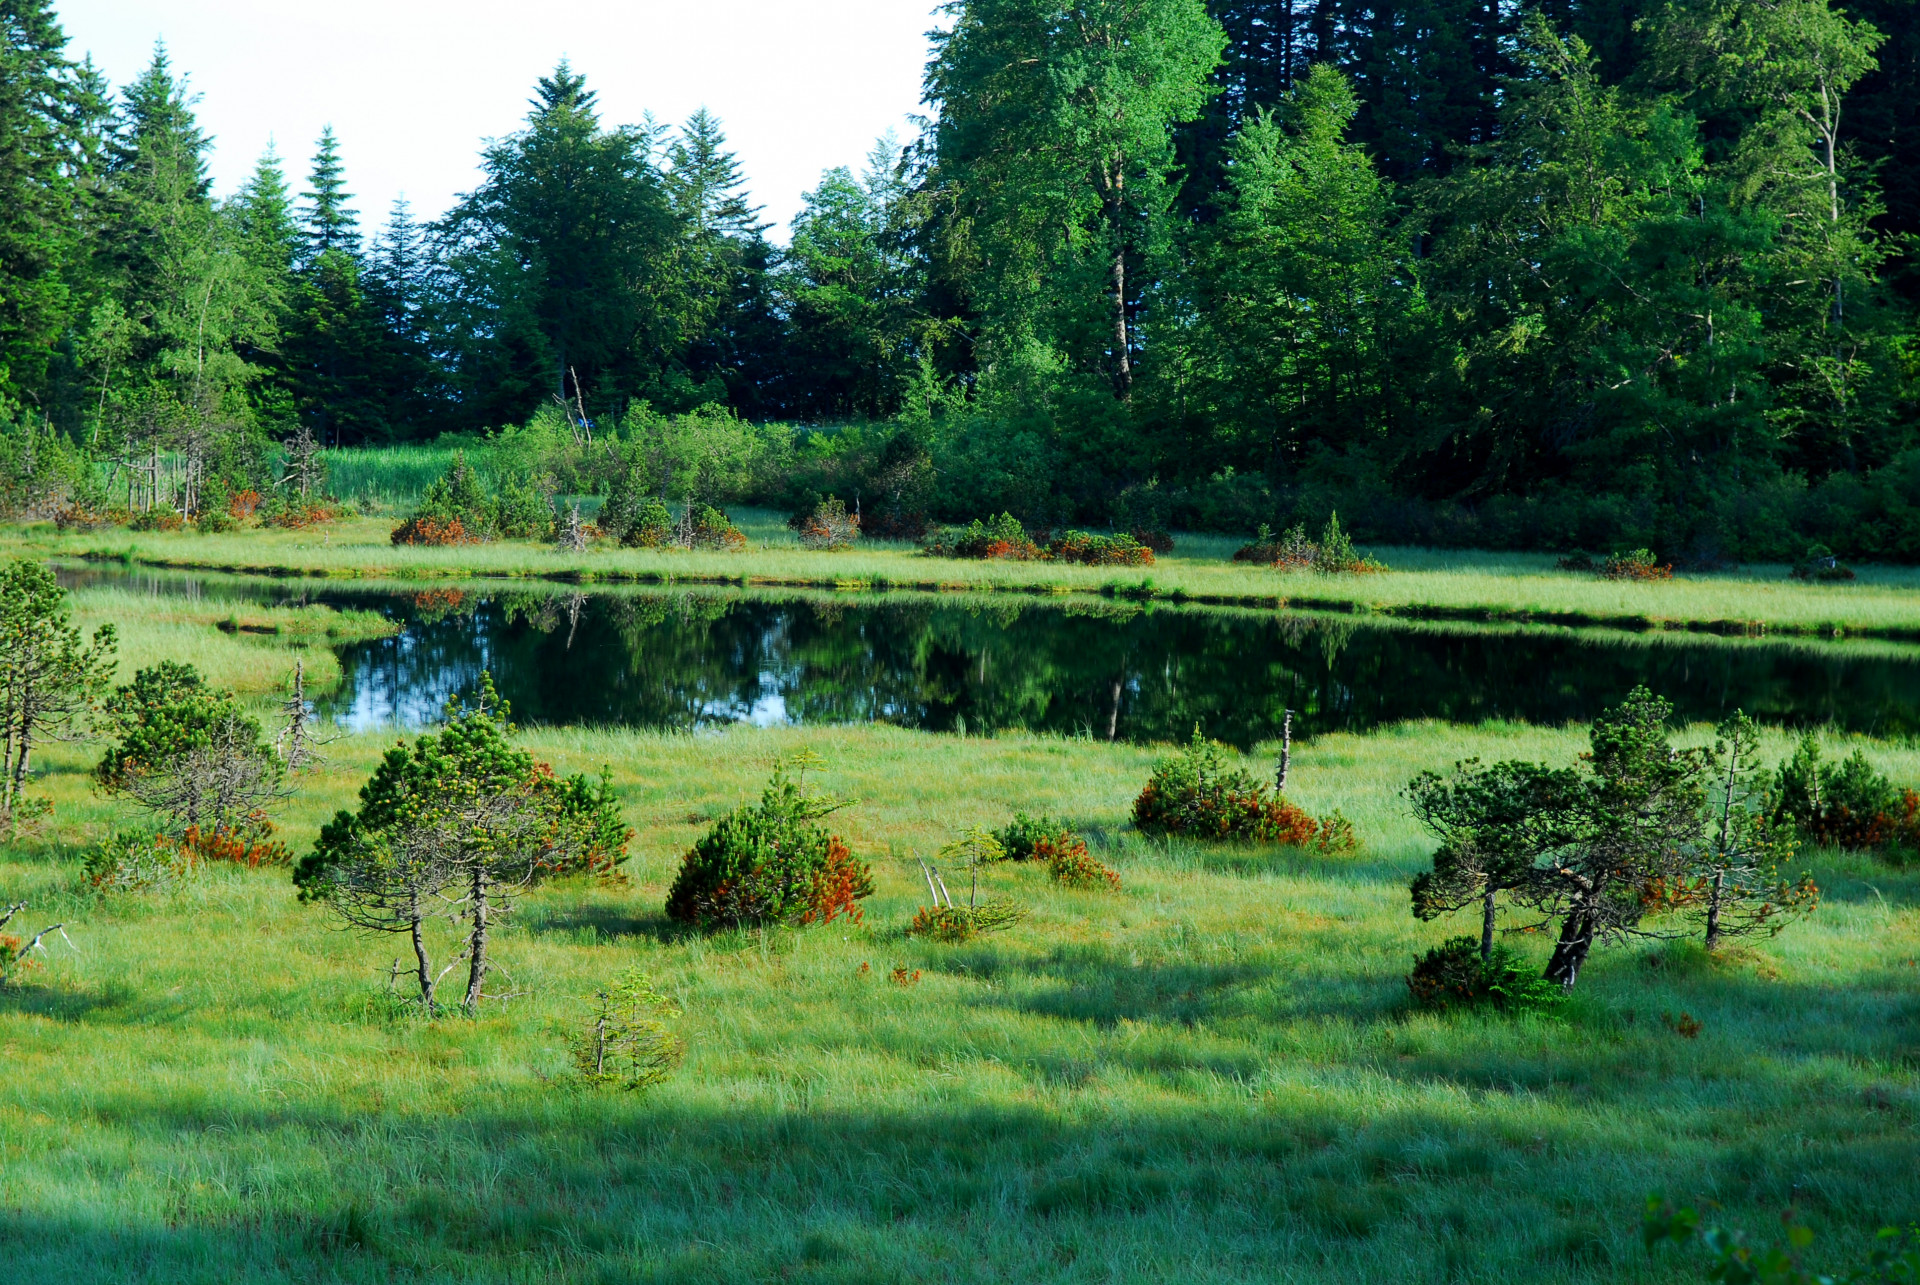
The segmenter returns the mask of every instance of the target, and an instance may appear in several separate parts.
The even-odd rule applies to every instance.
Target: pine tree
[[[441,309],[453,331],[466,334],[455,360],[468,415],[489,424],[518,420],[555,395],[605,404],[636,396],[668,398],[690,332],[692,310],[672,267],[679,236],[675,215],[649,157],[654,135],[646,128],[603,128],[586,82],[564,63],[540,81],[524,130],[487,148],[483,158],[484,182],[452,211],[445,223],[449,252]]]
[[[49,0],[0,0],[0,408],[34,396],[46,378],[51,348],[71,312],[72,297],[65,271],[74,248],[70,213],[73,200],[77,87],[72,68],[63,54],[67,42]]]
[[[353,196],[348,192],[337,139],[329,124],[324,128],[316,147],[299,221],[305,237],[304,265],[310,269],[326,254],[337,251],[357,260],[360,248],[357,213],[348,205]]]

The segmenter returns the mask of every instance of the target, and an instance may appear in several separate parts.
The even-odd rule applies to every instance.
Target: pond
[[[1013,728],[1143,742],[1183,739],[1197,723],[1208,735],[1243,747],[1278,735],[1284,711],[1295,710],[1295,734],[1363,730],[1402,720],[1582,722],[1641,683],[1672,700],[1684,719],[1712,721],[1739,707],[1765,722],[1903,737],[1920,732],[1920,649],[1890,644],[1726,639],[1684,634],[1431,626],[1313,614],[1141,606],[1104,600],[972,595],[755,594],[739,590],[570,592],[467,585],[398,592],[281,581],[86,571],[67,575],[68,583],[111,583],[139,591],[273,603],[311,601],[383,611],[403,626],[395,637],[340,646],[344,683],[317,703],[321,715],[351,729],[424,726],[489,670],[518,722],[689,729],[718,724],[841,724],[883,722],[936,731],[978,734]]]

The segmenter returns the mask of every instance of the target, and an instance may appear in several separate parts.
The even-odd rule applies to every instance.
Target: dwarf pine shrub
[[[1205,739],[1196,728],[1187,747],[1159,761],[1148,783],[1134,803],[1133,818],[1137,829],[1149,835],[1176,835],[1201,839],[1265,842],[1314,847],[1327,852],[1349,851],[1357,844],[1351,825],[1338,811],[1320,820],[1275,794],[1244,769],[1229,766],[1223,748]]]
[[[738,808],[719,819],[685,856],[668,896],[666,910],[670,918],[704,927],[793,922],[829,922],[842,913],[857,922],[862,917],[858,902],[872,894],[871,870],[817,820],[847,804],[803,791],[799,782],[778,767],[758,803]]]

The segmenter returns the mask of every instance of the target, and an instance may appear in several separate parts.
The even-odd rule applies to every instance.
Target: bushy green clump
[[[1205,739],[1196,728],[1187,747],[1160,760],[1135,804],[1133,814],[1136,827],[1146,834],[1178,835],[1204,839],[1269,842],[1301,846],[1311,845],[1326,851],[1344,851],[1356,846],[1351,825],[1337,812],[1319,820],[1274,794],[1243,769],[1229,766],[1222,747]]]
[[[457,452],[447,472],[428,486],[414,514],[391,534],[394,544],[458,545],[500,538],[547,538],[555,524],[551,500],[526,479],[506,477],[492,494],[463,452]]]
[[[853,856],[841,839],[816,822],[846,803],[803,792],[800,782],[778,768],[758,803],[736,809],[718,820],[687,854],[670,890],[665,908],[670,918],[704,927],[791,922],[828,922],[843,912],[857,922],[862,914],[856,902],[872,894],[871,874],[865,863]]]
[[[1769,823],[1788,828],[1809,843],[1860,851],[1881,850],[1894,855],[1920,850],[1920,801],[1912,791],[1901,791],[1858,750],[1838,764],[1824,762],[1818,738],[1808,734],[1778,771],[1769,794]]]
[[[1806,555],[1791,567],[1790,576],[1795,579],[1817,582],[1830,583],[1853,581],[1857,574],[1849,567],[1841,563],[1827,545],[1815,544],[1808,548]]]
[[[1481,957],[1479,941],[1470,935],[1449,939],[1423,955],[1406,978],[1415,1005],[1436,1010],[1487,1007],[1505,1011],[1549,1011],[1564,1000],[1566,992],[1508,949],[1495,944],[1486,958]]]
[[[975,519],[965,527],[936,529],[923,541],[922,552],[929,556],[984,560],[998,559],[1017,560],[1040,560],[1044,555],[1043,550],[1035,543],[1019,520],[1005,512],[985,522]]]
[[[1371,574],[1388,570],[1384,564],[1357,552],[1348,534],[1332,513],[1318,541],[1308,539],[1304,525],[1296,525],[1280,537],[1275,537],[1268,526],[1262,525],[1253,540],[1235,552],[1234,561],[1268,565],[1284,571],[1312,570],[1323,574]]]
[[[1154,561],[1154,551],[1130,534],[1098,535],[1076,530],[1070,530],[1049,546],[1046,552],[1050,560],[1098,566],[1130,566],[1151,565]]]
[[[1014,818],[1006,827],[994,832],[994,838],[999,842],[1008,860],[1023,861],[1035,858],[1037,845],[1050,840],[1057,846],[1079,838],[1066,823],[1043,813],[1036,816],[1017,811]]]

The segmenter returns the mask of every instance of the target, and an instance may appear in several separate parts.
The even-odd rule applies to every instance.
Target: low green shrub
[[[394,545],[457,545],[507,538],[546,539],[554,529],[555,517],[552,501],[528,479],[510,475],[490,489],[463,453],[457,450],[447,471],[426,488],[414,513],[391,534]]]
[[[852,547],[861,536],[860,517],[849,513],[844,502],[836,496],[829,496],[819,502],[809,511],[790,520],[788,525],[795,530],[803,547],[815,550],[838,550]]]
[[[185,521],[181,514],[171,509],[155,507],[135,514],[127,524],[130,530],[141,532],[174,532],[184,529]]]
[[[1130,535],[1124,534],[1101,536],[1078,530],[1070,530],[1047,547],[1046,554],[1050,560],[1096,566],[1132,566],[1151,565],[1154,561],[1154,551]]]
[[[1025,911],[1008,897],[993,897],[975,905],[919,907],[905,931],[908,936],[918,936],[944,943],[961,943],[980,935],[1011,928],[1025,917]]]
[[[1504,1011],[1547,1011],[1565,1000],[1565,989],[1550,981],[1514,953],[1496,944],[1486,959],[1481,958],[1479,941],[1470,935],[1452,938],[1423,954],[1405,980],[1415,1004],[1422,1008],[1437,1010],[1486,1007]]]
[[[1203,738],[1197,728],[1186,748],[1159,761],[1134,806],[1133,821],[1142,834],[1175,835],[1204,839],[1267,842],[1306,847],[1311,846],[1330,853],[1350,850],[1358,845],[1351,825],[1338,811],[1320,820],[1276,795],[1244,769],[1229,766],[1222,747]]]
[[[1045,554],[1018,520],[1005,512],[986,522],[976,519],[964,527],[938,528],[929,533],[921,545],[924,555],[960,559],[990,560],[997,559],[1028,561],[1044,559]]]
[[[865,863],[854,857],[841,839],[816,822],[847,803],[803,792],[800,782],[778,767],[758,803],[738,808],[719,819],[685,856],[665,903],[669,918],[705,927],[792,922],[828,922],[843,913],[856,922],[862,917],[858,901],[872,894],[871,873]]]
[[[1899,862],[1920,855],[1920,793],[1899,789],[1858,750],[1837,765],[1824,761],[1818,738],[1808,734],[1776,774],[1766,799],[1769,824],[1787,827],[1805,842],[1856,851],[1879,851]]]
[[[88,887],[101,892],[132,892],[170,888],[182,882],[192,873],[194,862],[191,852],[170,836],[164,834],[128,831],[118,833],[88,849],[82,859],[83,874]]]
[[[1849,567],[1839,562],[1837,557],[1824,545],[1816,544],[1809,547],[1805,556],[1793,565],[1790,571],[1791,578],[1805,581],[1830,583],[1853,581],[1856,577],[1855,572]]]
[[[1340,524],[1336,514],[1331,514],[1318,542],[1308,538],[1304,526],[1298,524],[1277,539],[1264,523],[1250,542],[1235,552],[1233,561],[1272,566],[1283,571],[1311,570],[1326,574],[1371,574],[1386,571],[1385,565],[1356,551],[1349,536]]]
[[[1024,812],[1016,812],[1012,821],[1004,828],[994,833],[994,837],[1002,847],[1006,859],[1016,861],[1035,859],[1037,846],[1042,842],[1050,840],[1062,844],[1077,840],[1078,836],[1067,824],[1045,814],[1031,816]]]
[[[1595,569],[1603,579],[1649,582],[1671,580],[1673,576],[1672,564],[1660,564],[1652,551],[1643,548],[1612,554]]]

